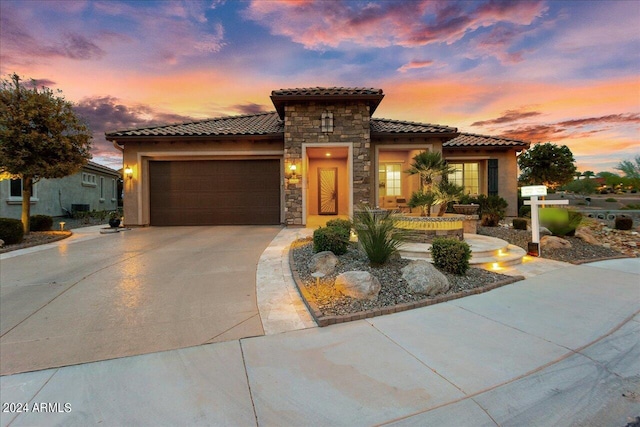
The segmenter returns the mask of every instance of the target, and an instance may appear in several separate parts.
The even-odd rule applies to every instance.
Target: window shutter
[[[488,195],[498,195],[498,159],[488,159]]]

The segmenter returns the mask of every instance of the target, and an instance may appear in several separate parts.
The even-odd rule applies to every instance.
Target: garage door
[[[280,224],[280,160],[211,160],[209,161],[153,161],[149,162],[150,190],[150,225],[166,226],[171,225],[225,225]]]

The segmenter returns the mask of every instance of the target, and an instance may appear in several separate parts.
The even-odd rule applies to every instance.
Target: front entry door
[[[337,168],[318,168],[319,200],[319,215],[337,215],[338,211],[337,192]]]

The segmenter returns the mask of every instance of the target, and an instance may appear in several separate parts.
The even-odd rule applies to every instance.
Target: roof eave
[[[237,139],[241,138],[252,139],[269,139],[284,138],[284,132],[276,132],[278,133],[258,134],[236,134],[214,135],[146,135],[117,136],[105,134],[107,141],[117,141],[121,143],[141,141],[162,140],[167,140],[186,139],[190,140],[219,139]]]
[[[401,136],[408,137],[432,137],[453,139],[461,134],[458,132],[371,132],[371,138],[376,137],[397,137]]]
[[[355,95],[271,95],[270,97],[281,119],[284,119],[284,105],[288,102],[294,101],[298,102],[315,101],[347,101],[351,100],[364,101],[374,101],[369,103],[370,109],[370,116],[373,114],[384,97],[384,94],[359,94]]]

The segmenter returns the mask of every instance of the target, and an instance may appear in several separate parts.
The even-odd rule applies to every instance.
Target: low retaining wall
[[[412,232],[409,240],[420,243],[431,243],[435,238],[439,237],[454,238],[461,241],[464,240],[464,229],[465,215],[448,214],[441,217],[436,216],[434,217],[410,216],[401,215],[396,225],[397,228],[408,230]]]

